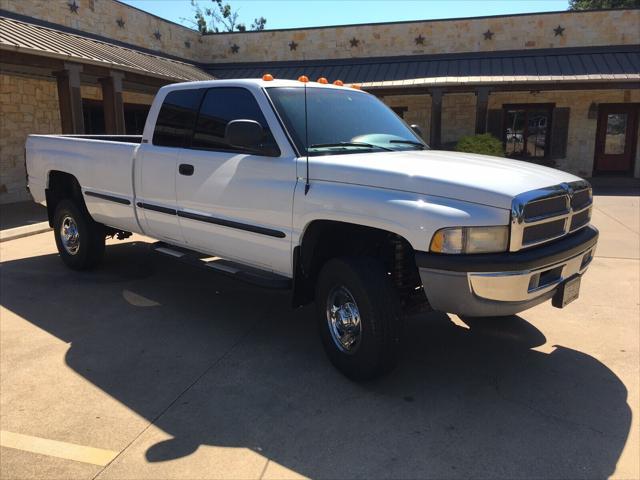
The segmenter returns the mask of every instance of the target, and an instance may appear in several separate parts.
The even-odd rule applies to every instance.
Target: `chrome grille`
[[[591,214],[592,194],[590,185],[584,181],[579,181],[524,193],[515,198],[512,205],[512,216],[510,250],[515,251],[544,243],[560,238],[589,224]]]

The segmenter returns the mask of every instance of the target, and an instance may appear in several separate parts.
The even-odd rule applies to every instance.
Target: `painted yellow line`
[[[117,456],[118,452],[47,439],[5,431],[0,431],[0,446],[54,457],[92,464],[94,465],[105,466]]]

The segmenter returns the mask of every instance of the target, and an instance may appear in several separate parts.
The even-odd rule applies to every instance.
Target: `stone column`
[[[429,144],[432,148],[437,149],[441,147],[441,135],[442,113],[442,107],[443,89],[431,89],[430,93],[432,100],[431,114],[430,135]]]
[[[476,90],[476,111],[475,134],[482,134],[486,133],[487,129],[487,121],[488,103],[490,91],[489,87],[481,87]]]
[[[121,72],[117,72],[111,71],[109,76],[99,79],[102,89],[105,125],[106,133],[114,135],[121,135],[125,134],[125,123],[123,102],[122,89],[122,80],[125,75]]]
[[[62,130],[63,134],[85,134],[80,81],[80,73],[83,67],[79,64],[65,63],[64,70],[54,72],[57,82],[58,95]]]

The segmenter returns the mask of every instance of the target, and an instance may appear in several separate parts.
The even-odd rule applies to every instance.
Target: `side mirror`
[[[415,124],[411,124],[413,125],[410,125],[411,129],[422,139],[423,137],[423,133],[419,125]]]
[[[257,149],[264,136],[264,130],[260,123],[254,120],[242,119],[233,120],[228,123],[225,130],[225,138],[226,142],[233,146],[253,150]]]

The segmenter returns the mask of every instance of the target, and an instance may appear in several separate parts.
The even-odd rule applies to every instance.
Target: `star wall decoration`
[[[234,43],[231,47],[231,51],[233,54],[237,54],[239,51],[240,47],[238,45]]]
[[[123,28],[125,27],[125,22],[123,18],[121,17],[117,19],[116,22],[118,26],[118,27]]]
[[[357,38],[356,39],[355,37],[350,40],[349,40],[351,48],[358,47],[360,42]]]
[[[565,28],[560,25],[559,25],[554,29],[554,36],[563,36],[563,35]]]
[[[71,2],[70,2],[67,4],[70,11],[71,12],[75,14],[78,14],[79,6],[75,1]]]
[[[414,39],[416,45],[424,45],[425,43],[425,37],[420,34],[419,36]]]
[[[162,36],[162,34],[158,31],[160,30],[156,30],[153,35],[156,39],[156,40],[160,40]]]
[[[293,51],[297,50],[298,45],[299,44],[292,40],[288,45],[290,49],[290,51]]]
[[[191,48],[191,42],[188,40],[187,39],[184,43],[185,47],[187,48]]]
[[[487,40],[491,40],[494,35],[494,31],[493,33],[489,28],[487,31],[483,33],[484,39]]]

